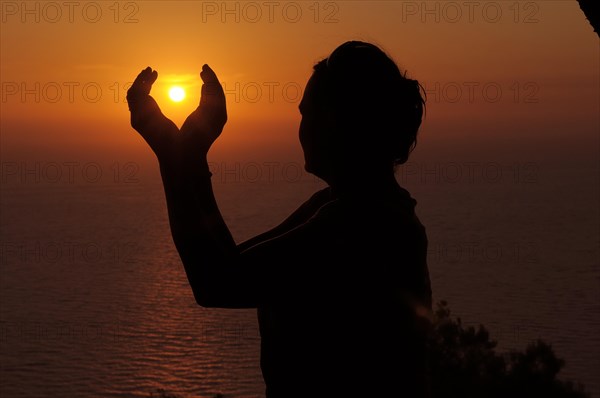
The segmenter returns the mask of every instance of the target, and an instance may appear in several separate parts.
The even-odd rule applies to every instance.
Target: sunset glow
[[[129,83],[148,65],[160,73],[151,93],[167,116],[180,126],[200,98],[202,81],[199,74],[204,63],[210,64],[223,84],[227,101],[228,123],[211,153],[219,161],[237,156],[255,160],[259,152],[270,160],[303,159],[296,132],[299,121],[298,105],[313,65],[345,40],[360,39],[377,43],[428,90],[427,116],[415,156],[427,147],[429,141],[443,149],[460,140],[494,142],[494,151],[500,148],[495,138],[523,140],[558,136],[572,130],[571,120],[578,120],[580,135],[592,137],[597,133],[598,39],[575,2],[543,2],[535,9],[515,8],[514,3],[489,3],[503,7],[498,23],[486,14],[472,15],[465,9],[457,22],[441,8],[433,17],[424,7],[418,12],[401,2],[390,2],[382,9],[373,9],[369,2],[342,2],[315,10],[314,3],[289,3],[302,9],[298,21],[290,21],[292,8],[271,17],[267,9],[262,10],[262,20],[248,20],[250,8],[243,12],[243,3],[235,3],[240,10],[235,16],[224,7],[213,15],[212,2],[181,2],[178,21],[164,20],[163,2],[124,3],[117,14],[106,2],[99,21],[92,22],[80,15],[71,22],[67,8],[58,21],[42,20],[51,9],[34,16],[18,2],[9,4],[19,9],[6,15],[0,40],[2,57],[2,153],[18,159],[37,156],[30,144],[35,141],[41,156],[68,148],[78,154],[88,150],[100,157],[112,151],[98,150],[98,145],[116,145],[127,153],[127,159],[148,156],[129,125],[125,97]],[[177,31],[197,27],[202,22],[199,34],[179,37]],[[504,122],[493,133],[486,121],[498,118]],[[148,46],[148,35],[160,26],[160,36]],[[135,55],[122,39],[126,35],[137,45]],[[218,42],[197,42],[203,34],[219,38]],[[74,53],[72,48],[85,48],[85,54]],[[48,43],[70,43],[63,46],[53,46]],[[30,65],[43,65],[38,71]],[[241,44],[240,37],[252,44]],[[529,23],[533,13],[537,22]],[[277,40],[269,41],[275,31]]]
[[[182,87],[178,86],[174,86],[170,88],[169,93],[169,97],[172,101],[177,102],[181,102],[185,97],[185,91]]]

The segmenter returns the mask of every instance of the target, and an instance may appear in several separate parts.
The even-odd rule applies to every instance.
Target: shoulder
[[[332,192],[330,186],[316,192],[307,200],[301,205],[301,208],[310,208],[316,211],[322,206],[333,200]]]

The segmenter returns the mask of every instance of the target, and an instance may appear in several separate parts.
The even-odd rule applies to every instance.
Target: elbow
[[[207,308],[233,309],[250,308],[257,308],[257,303],[247,297],[241,297],[237,295],[231,294],[231,292],[226,289],[205,288],[201,289],[194,289],[194,297],[196,302],[200,307]]]
[[[219,308],[218,301],[214,295],[210,293],[207,289],[194,289],[193,294],[194,292],[194,297],[196,302],[200,307],[207,308]]]
[[[214,275],[210,275],[205,273],[191,272],[189,267],[186,267],[189,285],[192,291],[195,301],[200,307],[209,308],[215,308],[219,307],[221,292],[217,285],[217,279]]]
[[[204,308],[230,308],[229,303],[230,299],[227,295],[227,289],[221,285],[214,283],[198,283],[192,286],[192,288],[195,300],[198,305]],[[203,278],[203,280],[209,280],[213,278]]]

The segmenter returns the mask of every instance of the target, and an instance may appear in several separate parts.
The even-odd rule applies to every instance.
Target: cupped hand
[[[176,143],[179,134],[179,130],[175,124],[163,114],[155,100],[149,95],[153,84],[157,80],[158,72],[148,67],[141,71],[127,92],[127,100],[131,114],[131,125],[146,141],[159,159],[160,160],[173,156],[176,151]]]
[[[199,106],[188,116],[180,131],[174,123],[163,114],[155,100],[149,95],[153,84],[157,79],[158,73],[149,67],[143,70],[137,77],[127,93],[127,99],[131,115],[131,125],[146,141],[157,156],[161,163],[170,163],[181,160],[203,160],[211,146],[221,133],[227,120],[226,104],[224,92],[215,73],[208,65],[204,65],[200,76],[203,81]]]
[[[215,73],[209,66],[205,64],[200,75],[203,82],[201,89],[201,96],[199,105],[186,119],[181,129],[182,138],[190,148],[194,148],[197,153],[205,155],[211,146],[220,135],[227,120],[227,116],[225,95],[222,87]]]

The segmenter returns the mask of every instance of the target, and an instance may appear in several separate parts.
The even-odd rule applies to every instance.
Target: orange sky
[[[217,158],[263,159],[268,156],[299,157],[300,149],[297,139],[299,93],[311,71],[312,65],[347,39],[361,39],[379,44],[413,77],[421,81],[429,91],[428,111],[419,151],[459,142],[506,142],[552,136],[554,140],[597,137],[599,126],[599,41],[574,0],[528,2],[479,2],[470,9],[466,2],[347,1],[337,2],[226,2],[177,1],[103,2],[76,2],[70,7],[61,2],[3,2],[1,31],[1,153],[4,159],[56,157],[77,158],[148,157],[149,150],[128,124],[128,112],[124,100],[126,86],[144,66],[151,66],[160,72],[153,93],[165,113],[180,125],[198,101],[199,71],[203,63],[209,63],[226,86],[230,121],[211,155]],[[167,89],[175,82],[187,88],[187,99],[177,105],[167,98]]]

